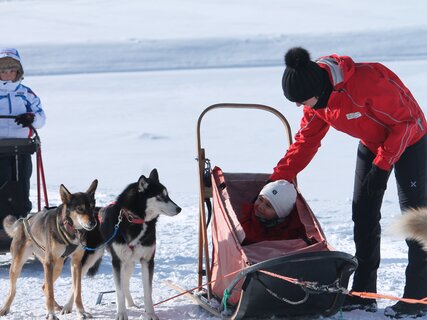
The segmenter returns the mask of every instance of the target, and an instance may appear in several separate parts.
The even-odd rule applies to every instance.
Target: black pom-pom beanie
[[[286,68],[283,75],[282,82],[282,86],[285,97],[292,102],[298,102],[300,103],[314,97],[318,97],[322,94],[326,87],[330,87],[331,85],[326,71],[321,68],[318,64],[310,60],[310,55],[306,49],[299,47],[289,49],[285,56],[285,60]]]

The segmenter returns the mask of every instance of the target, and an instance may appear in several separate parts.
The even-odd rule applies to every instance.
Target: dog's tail
[[[17,228],[17,223],[16,225],[17,219],[16,217],[12,215],[9,215],[5,217],[3,221],[3,227],[9,237],[13,238],[14,235]]]
[[[398,218],[392,226],[392,230],[406,237],[406,238],[415,240],[421,243],[427,251],[427,208],[417,208],[415,209],[409,209],[404,212],[403,215]]]

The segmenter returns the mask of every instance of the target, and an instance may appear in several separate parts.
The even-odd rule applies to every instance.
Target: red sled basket
[[[280,239],[272,241],[261,241],[244,246],[245,234],[239,218],[242,204],[253,201],[267,181],[269,174],[263,173],[225,173],[218,167],[211,168],[201,144],[200,132],[202,119],[206,113],[212,110],[225,108],[244,109],[256,109],[270,112],[277,116],[284,125],[289,144],[292,140],[290,127],[285,117],[275,109],[264,105],[248,104],[216,104],[205,109],[199,117],[197,127],[197,136],[200,202],[199,211],[198,284],[201,289],[192,292],[193,299],[201,306],[213,314],[224,319],[259,319],[272,317],[305,316],[331,316],[340,310],[345,297],[350,276],[358,266],[356,258],[346,253],[337,251],[329,245],[318,221],[301,193],[297,189],[297,199],[292,219],[299,220],[303,237],[295,239]]]

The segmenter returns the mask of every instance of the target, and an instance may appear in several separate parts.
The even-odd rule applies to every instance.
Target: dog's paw
[[[9,313],[10,309],[9,311],[9,308],[2,308],[4,309],[0,309],[0,316],[3,316]]]
[[[128,316],[126,311],[124,312],[120,312],[116,314],[116,320],[128,320]]]
[[[72,312],[72,303],[71,305],[67,304],[66,303],[63,307],[62,306],[60,310],[59,310],[61,315],[63,315],[68,314]]]
[[[49,320],[59,320],[59,318],[53,313],[49,313],[46,315],[46,319]]]
[[[158,316],[154,313],[145,313],[143,316],[144,320],[159,320]]]
[[[93,318],[93,317],[90,313],[83,310],[82,311],[78,311],[78,318],[79,320],[84,319],[86,319]]]

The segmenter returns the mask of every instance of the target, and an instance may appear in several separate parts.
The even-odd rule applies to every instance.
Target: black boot
[[[342,306],[341,310],[343,311],[362,310],[368,312],[376,312],[377,310],[377,304],[376,300],[372,299],[368,299],[362,298],[355,296],[347,296]]]
[[[418,318],[427,315],[427,305],[421,304],[415,304],[405,303],[399,300],[397,303],[391,306],[386,307],[384,311],[385,316],[395,319],[406,318]]]

